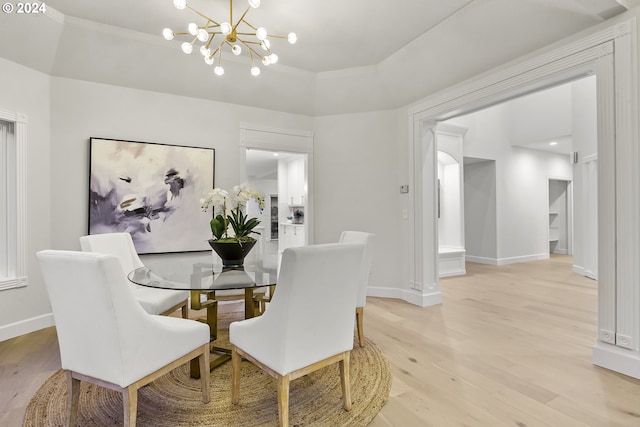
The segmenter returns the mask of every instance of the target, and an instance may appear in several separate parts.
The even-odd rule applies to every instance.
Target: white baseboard
[[[466,261],[499,266],[517,263],[544,260],[550,257],[549,253],[542,253],[536,254],[522,256],[503,258],[495,259],[497,258],[491,258],[479,257],[470,255],[466,255]]]
[[[52,313],[43,315],[6,325],[0,327],[0,341],[4,341],[22,335],[55,325]]]
[[[599,342],[593,347],[592,358],[593,364],[640,380],[640,358],[637,353],[614,346]]]
[[[439,273],[439,277],[442,278],[457,276],[461,276],[466,275],[466,270],[455,270],[457,271],[452,271]]]
[[[471,262],[484,264],[493,265],[498,265],[498,260],[495,258],[488,258],[484,257],[472,256],[467,254],[465,257],[467,262]]]
[[[580,266],[574,264],[572,267],[572,270],[573,272],[584,276],[584,268]]]
[[[423,294],[418,291],[404,289],[384,287],[369,287],[367,290],[367,296],[400,299],[410,303],[421,307],[425,307],[442,303],[442,295],[440,291],[424,294]]]
[[[534,254],[530,255],[498,259],[498,265],[505,265],[517,263],[526,262],[536,261],[548,259],[550,257],[549,253],[543,253],[539,254]]]

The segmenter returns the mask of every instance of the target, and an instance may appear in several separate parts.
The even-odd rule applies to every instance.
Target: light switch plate
[[[409,191],[409,185],[401,185],[400,189],[400,193],[408,193]]]

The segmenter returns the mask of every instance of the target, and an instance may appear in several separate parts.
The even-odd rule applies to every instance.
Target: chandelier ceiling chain
[[[228,46],[234,55],[241,55],[244,46],[248,52],[251,63],[250,73],[254,76],[258,76],[261,71],[254,59],[259,58],[263,65],[267,66],[278,62],[278,55],[272,52],[269,38],[287,39],[290,44],[296,43],[297,37],[295,33],[290,33],[286,36],[268,34],[264,27],[255,27],[245,19],[251,8],[256,8],[260,6],[261,0],[248,0],[249,5],[237,21],[233,21],[233,0],[229,0],[229,21],[218,22],[188,5],[186,0],[173,0],[173,4],[178,10],[189,9],[205,20],[204,25],[198,25],[193,22],[188,24],[187,32],[175,32],[167,27],[163,31],[163,35],[166,40],[173,40],[175,36],[187,36],[192,41],[186,41],[181,44],[182,51],[186,54],[191,54],[197,41],[202,43],[199,49],[204,58],[206,64],[213,65],[217,55],[217,64],[214,68],[215,75],[221,76],[225,73],[222,64],[222,55],[224,46]],[[218,45],[212,50],[214,39]],[[257,48],[261,48],[264,53],[259,52]],[[215,37],[219,35],[223,37]]]

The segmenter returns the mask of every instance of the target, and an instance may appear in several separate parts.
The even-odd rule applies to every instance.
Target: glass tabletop
[[[215,269],[212,264],[198,263],[193,265],[193,270],[188,283],[169,280],[146,267],[135,269],[128,274],[128,279],[135,284],[148,287],[162,289],[185,290],[211,291],[241,289],[276,285],[276,274],[275,270],[247,266],[238,268],[238,267]]]

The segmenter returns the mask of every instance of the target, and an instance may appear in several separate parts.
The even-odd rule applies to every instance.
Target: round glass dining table
[[[160,289],[183,290],[191,292],[190,303],[191,309],[196,310],[206,309],[206,318],[198,319],[207,323],[210,329],[211,352],[221,356],[211,359],[211,370],[230,359],[230,350],[214,345],[217,335],[217,307],[216,292],[222,291],[239,290],[244,290],[245,312],[245,318],[252,318],[260,313],[260,301],[256,296],[256,291],[262,291],[263,296],[265,287],[269,287],[269,296],[273,295],[276,283],[276,273],[274,269],[265,269],[255,266],[215,268],[212,264],[198,263],[193,265],[189,283],[170,280],[146,267],[141,267],[130,272],[127,278],[133,283],[142,286]],[[191,362],[191,377],[200,378],[198,362]],[[243,298],[241,292],[237,299]]]

